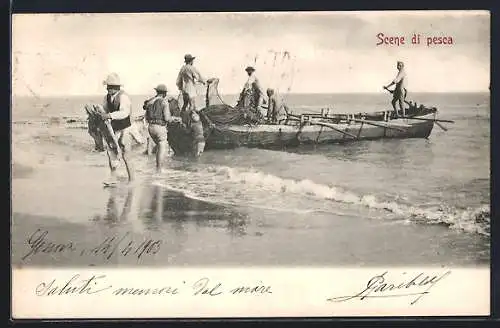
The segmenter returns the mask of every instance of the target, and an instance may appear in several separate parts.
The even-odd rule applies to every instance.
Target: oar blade
[[[441,124],[442,123],[436,122],[434,123],[439,126],[442,130],[447,131],[449,130]]]

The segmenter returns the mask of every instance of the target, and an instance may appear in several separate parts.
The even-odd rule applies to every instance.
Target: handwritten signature
[[[422,272],[405,279],[406,278],[400,278],[396,283],[395,280],[391,281],[387,278],[388,271],[381,274],[378,274],[370,278],[363,289],[355,294],[352,295],[328,298],[327,301],[332,302],[343,302],[355,299],[363,300],[369,298],[411,297],[415,296],[410,304],[413,305],[417,303],[422,297],[430,293],[430,289],[435,286],[438,282],[442,280],[451,274],[451,270],[438,275],[428,275]]]
[[[121,235],[116,235],[111,237],[107,237],[95,247],[79,249],[75,243],[70,241],[60,243],[52,241],[48,237],[49,232],[46,230],[38,229],[26,239],[29,250],[22,258],[23,261],[38,254],[56,254],[71,253],[77,256],[103,256],[107,261],[115,254],[123,256],[136,256],[138,260],[145,255],[153,255],[159,252],[162,244],[162,240],[150,239],[146,239],[141,242],[134,241],[129,231]]]

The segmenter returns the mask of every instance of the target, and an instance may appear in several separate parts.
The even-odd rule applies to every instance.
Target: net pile
[[[104,109],[99,105],[87,104],[83,107],[88,115],[88,131],[90,135],[94,140],[95,144],[95,150],[101,151],[105,151],[104,145],[104,141],[111,149],[116,150],[115,144],[111,132],[111,128],[107,128],[105,121],[101,118],[100,114],[105,113]]]
[[[213,124],[218,125],[243,125],[250,124],[252,125],[262,123],[263,118],[261,113],[248,108],[238,108],[225,104],[218,91],[218,79],[212,79],[208,87],[206,97],[206,102],[209,104],[201,112],[208,117]]]

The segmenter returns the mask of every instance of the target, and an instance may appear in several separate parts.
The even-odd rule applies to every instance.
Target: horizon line
[[[11,98],[18,97],[36,98],[69,97],[84,97],[103,96],[105,92],[101,93],[85,94],[50,94],[46,95],[24,94],[11,94]],[[347,91],[345,92],[297,92],[283,93],[279,94],[288,96],[293,95],[335,95],[343,94],[341,95],[358,94],[382,94],[387,92],[377,92],[373,91],[365,92],[351,92]],[[489,90],[476,90],[466,91],[460,90],[458,91],[417,91],[409,92],[409,94],[413,93],[420,94],[460,94],[483,93],[489,94],[492,92]],[[127,92],[129,96],[145,96],[151,93],[131,93]],[[239,95],[239,91],[238,93],[224,93],[220,96],[230,96]],[[198,95],[198,97],[205,97],[205,95]]]

